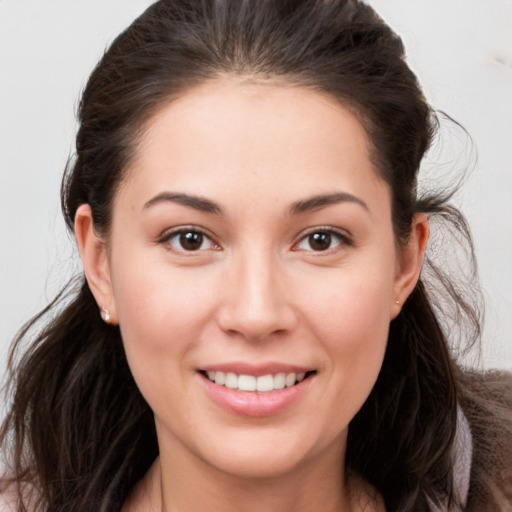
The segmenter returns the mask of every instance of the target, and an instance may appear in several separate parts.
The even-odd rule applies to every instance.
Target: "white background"
[[[0,0],[0,362],[5,361],[8,346],[17,329],[48,302],[67,279],[80,268],[73,245],[65,231],[59,208],[59,188],[61,175],[68,157],[72,152],[76,124],[74,114],[80,93],[90,72],[108,43],[139,13],[150,4],[151,0]],[[459,201],[472,226],[480,265],[481,280],[487,301],[487,316],[482,363],[485,367],[512,368],[512,9],[511,0],[369,0],[371,4],[403,38],[411,65],[419,77],[428,99],[434,107],[446,111],[470,132],[478,152],[478,160],[465,185]],[[451,157],[454,169],[464,167],[469,159],[461,155]]]

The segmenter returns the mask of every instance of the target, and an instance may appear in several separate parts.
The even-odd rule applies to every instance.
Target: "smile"
[[[310,374],[315,372],[287,373],[281,373],[258,376],[243,374],[238,375],[232,372],[214,371],[208,371],[204,373],[210,381],[219,386],[224,386],[227,388],[240,391],[264,393],[283,389],[286,387],[291,387],[301,382]]]
[[[198,371],[207,395],[215,402],[223,408],[238,415],[253,417],[268,417],[286,410],[299,400],[313,385],[317,371],[299,367],[294,368],[279,364],[256,367],[241,363],[236,364],[222,365],[216,368],[205,368]]]

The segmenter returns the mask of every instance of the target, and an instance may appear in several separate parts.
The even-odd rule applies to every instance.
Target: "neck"
[[[169,463],[180,459],[176,457],[169,459],[164,456],[157,459],[142,481],[135,487],[129,499],[123,508],[123,512],[180,512],[194,510],[207,510],[211,512],[259,512],[263,509],[267,512],[310,512],[320,510],[327,512],[378,512],[385,510],[382,502],[375,491],[367,484],[357,477],[346,475],[340,462],[339,453],[326,457],[319,457],[320,461],[307,461],[300,467],[278,477],[236,477],[217,470],[199,460],[187,468],[180,464]]]
[[[344,475],[336,468],[314,470],[310,467],[306,470],[299,469],[278,477],[237,477],[218,471],[211,470],[207,472],[193,471],[194,478],[187,477],[187,472],[177,472],[162,463],[161,470],[162,493],[164,506],[162,510],[166,512],[178,512],[190,510],[207,510],[211,512],[259,512],[263,509],[267,512],[310,512],[314,510],[331,511],[348,511],[348,500],[344,486],[339,483],[344,481]]]

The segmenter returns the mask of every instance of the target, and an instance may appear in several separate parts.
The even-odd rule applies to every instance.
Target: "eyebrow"
[[[222,207],[216,203],[203,197],[182,193],[166,192],[162,192],[151,199],[144,204],[144,209],[149,208],[160,203],[171,202],[190,207],[203,212],[219,215],[223,213]],[[304,213],[326,207],[331,205],[345,202],[354,203],[362,206],[365,210],[369,211],[367,204],[361,199],[349,193],[343,192],[336,193],[316,195],[306,199],[295,202],[290,206],[289,210],[292,215]]]
[[[369,211],[368,205],[361,199],[349,193],[343,192],[317,195],[316,195],[306,199],[298,201],[292,204],[290,208],[290,214],[299,214],[323,208],[331,205],[348,202],[358,204],[366,210]]]
[[[157,204],[169,202],[180,204],[204,212],[218,215],[222,214],[222,209],[220,205],[208,199],[198,196],[182,193],[162,192],[145,203],[143,209],[149,208]]]

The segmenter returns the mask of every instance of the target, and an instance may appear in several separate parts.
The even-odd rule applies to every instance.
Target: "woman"
[[[114,42],[92,74],[82,98],[76,157],[65,175],[61,200],[68,227],[74,231],[85,271],[77,292],[64,304],[60,298],[41,315],[54,314],[11,373],[12,404],[1,435],[10,463],[5,495],[14,493],[15,509],[65,511],[330,510],[335,511],[508,510],[511,502],[510,427],[504,378],[463,375],[454,362],[421,273],[432,215],[447,216],[466,234],[463,218],[446,204],[448,197],[416,197],[418,164],[435,134],[436,120],[404,59],[401,41],[364,3],[352,2],[168,1],[156,2]],[[474,329],[469,344],[478,336],[477,315],[438,270],[450,298]]]

